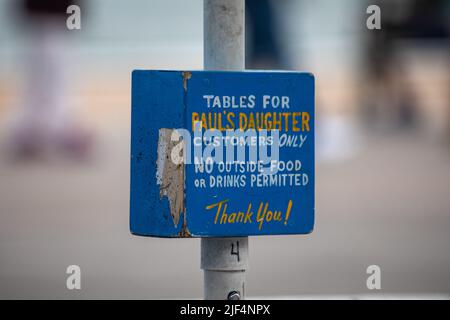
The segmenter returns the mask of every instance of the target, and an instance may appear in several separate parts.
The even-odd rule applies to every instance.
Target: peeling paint
[[[175,227],[178,225],[181,213],[185,213],[185,194],[184,190],[185,178],[185,167],[184,163],[178,164],[174,163],[171,158],[171,154],[174,147],[181,142],[171,140],[172,133],[177,134],[175,129],[160,128],[159,131],[159,135],[157,155],[157,166],[156,177],[157,183],[160,187],[160,199],[167,197],[169,201],[170,211]],[[184,149],[181,149],[181,156],[184,152]],[[185,221],[184,220],[183,227],[184,228]]]

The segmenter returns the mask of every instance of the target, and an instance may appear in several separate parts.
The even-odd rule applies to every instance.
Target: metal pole
[[[243,70],[245,66],[245,22],[245,0],[204,0],[204,70]],[[245,271],[248,267],[248,237],[231,238],[201,238],[201,267],[204,271],[204,298],[220,300],[229,299],[245,299]]]

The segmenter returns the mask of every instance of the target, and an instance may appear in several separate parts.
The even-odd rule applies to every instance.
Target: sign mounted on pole
[[[314,187],[315,183],[314,140],[314,77],[308,73],[272,71],[268,72],[176,71],[153,71],[135,70],[132,76],[131,181],[130,208],[130,229],[133,234],[147,236],[172,237],[234,237],[254,235],[297,234],[311,233],[314,225]]]

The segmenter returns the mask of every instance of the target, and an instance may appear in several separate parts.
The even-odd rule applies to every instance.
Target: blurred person
[[[450,18],[450,0],[401,0],[381,1],[370,1],[370,4],[378,4],[381,9],[381,30],[372,30],[368,33],[369,37],[368,45],[366,49],[366,63],[369,81],[369,102],[365,107],[364,113],[368,125],[376,125],[380,123],[387,122],[395,128],[410,128],[418,124],[417,92],[403,79],[408,67],[397,55],[399,48],[399,42],[407,40],[419,47],[423,46],[422,40],[432,40],[436,43],[442,44],[442,50],[446,50],[448,57],[449,44],[448,40],[450,36],[448,22]]]
[[[279,34],[278,25],[276,22],[276,16],[270,0],[246,0],[246,10],[247,18],[246,35],[247,43],[246,50],[247,54],[246,61],[246,67],[249,69],[280,69],[283,64],[281,56],[281,48],[279,40]]]
[[[67,52],[67,35],[66,20],[68,16],[66,10],[72,4],[79,5],[79,1],[67,0],[22,0],[18,7],[29,37],[24,58],[25,74],[24,85],[21,106],[17,113],[17,118],[13,130],[11,145],[13,156],[17,158],[28,158],[40,155],[52,149],[62,152],[78,159],[86,157],[89,152],[92,139],[90,132],[75,121],[71,112],[67,96],[67,90],[68,80],[65,73]]]

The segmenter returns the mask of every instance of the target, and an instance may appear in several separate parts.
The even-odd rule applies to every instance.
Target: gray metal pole
[[[245,66],[245,0],[204,0],[204,70],[243,70]],[[245,271],[248,267],[248,237],[231,238],[201,238],[201,267],[204,271],[204,299],[214,299],[218,300],[231,299],[245,299]]]

